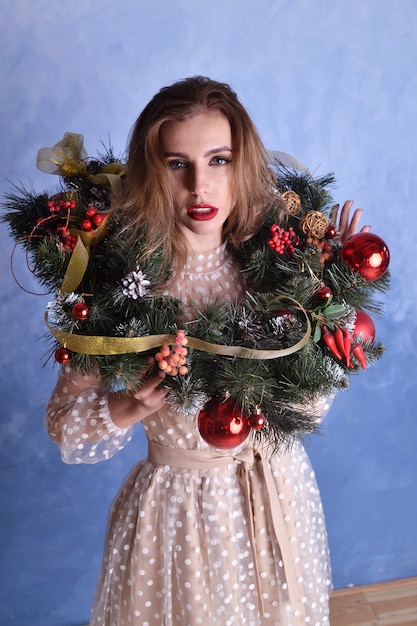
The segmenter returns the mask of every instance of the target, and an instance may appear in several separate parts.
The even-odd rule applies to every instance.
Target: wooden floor
[[[330,626],[417,626],[417,577],[373,585],[337,590],[333,592],[330,603]]]
[[[338,590],[333,592],[330,602],[330,626],[417,626],[417,577],[384,583]]]

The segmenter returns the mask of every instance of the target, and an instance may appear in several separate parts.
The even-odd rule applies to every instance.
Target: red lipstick
[[[197,221],[207,221],[213,219],[217,214],[219,209],[217,207],[207,204],[197,204],[189,207],[187,211],[188,216]]]

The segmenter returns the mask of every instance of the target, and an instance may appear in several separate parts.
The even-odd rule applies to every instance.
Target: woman
[[[91,626],[168,625],[192,626],[202,624],[253,626],[287,626],[328,624],[328,597],[331,584],[324,519],[315,478],[303,447],[297,443],[288,451],[268,458],[250,436],[235,450],[217,450],[204,441],[197,430],[196,418],[174,412],[166,402],[167,389],[161,384],[164,374],[150,378],[128,395],[108,391],[98,377],[75,375],[64,367],[48,406],[47,425],[52,439],[60,445],[65,462],[93,462],[109,458],[130,440],[133,425],[141,421],[149,442],[149,456],[132,470],[113,505],[108,528],[105,555],[91,617]],[[177,83],[158,92],[139,117],[131,135],[125,191],[119,210],[137,231],[146,232],[148,254],[162,250],[169,278],[161,288],[163,294],[178,297],[184,305],[187,319],[192,321],[196,306],[214,299],[239,301],[248,287],[233,256],[233,247],[253,235],[261,223],[263,208],[273,201],[273,184],[264,149],[250,118],[229,86],[198,76]],[[339,234],[343,239],[357,230],[361,210],[357,210],[349,224],[350,201],[342,209]]]

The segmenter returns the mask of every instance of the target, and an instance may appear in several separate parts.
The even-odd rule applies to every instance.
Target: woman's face
[[[160,129],[160,141],[169,170],[170,182],[174,200],[174,208],[179,219],[180,228],[192,250],[199,252],[207,252],[222,244],[222,228],[234,205],[234,172],[232,163],[233,151],[231,129],[228,119],[219,111],[210,110],[183,120],[165,122]]]

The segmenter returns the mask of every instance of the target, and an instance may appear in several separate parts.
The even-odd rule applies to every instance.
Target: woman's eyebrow
[[[211,149],[204,154],[204,156],[208,156],[221,152],[232,152],[232,150],[230,147],[226,146],[222,146],[217,148]]]
[[[230,147],[226,146],[222,146],[215,148],[211,149],[204,153],[204,157],[210,156],[221,152],[228,152],[232,153],[232,149]],[[177,157],[187,159],[188,155],[184,153],[180,152],[175,152],[168,151],[164,152],[164,157]]]

